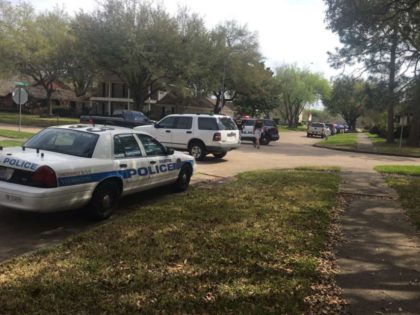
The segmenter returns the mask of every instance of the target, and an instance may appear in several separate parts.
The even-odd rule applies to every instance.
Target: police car
[[[21,210],[41,212],[51,212],[78,208],[88,204],[87,208],[96,219],[106,219],[111,215],[117,204],[120,197],[155,187],[170,184],[179,192],[187,189],[195,167],[194,157],[167,148],[148,134],[130,129],[120,127],[81,125],[68,125],[45,128],[26,142],[22,147],[0,148],[0,205]]]

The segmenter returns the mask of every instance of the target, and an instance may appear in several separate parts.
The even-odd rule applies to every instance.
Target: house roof
[[[75,92],[73,91],[62,82],[57,81],[54,84],[55,91],[53,93],[51,97],[54,100],[78,101],[81,99],[76,96]],[[41,85],[37,85],[33,83],[26,88],[30,96],[36,99],[46,99],[46,91]],[[8,80],[0,80],[0,97],[4,97],[12,93],[15,88],[15,79],[10,79]]]

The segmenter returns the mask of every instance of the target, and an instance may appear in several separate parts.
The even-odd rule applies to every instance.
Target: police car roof
[[[112,134],[131,133],[137,133],[146,134],[148,133],[123,127],[108,125],[104,125],[94,124],[96,125],[88,124],[73,124],[69,125],[63,125],[47,127],[50,129],[50,128],[67,129],[87,132],[91,133],[100,134],[106,132],[108,132]]]

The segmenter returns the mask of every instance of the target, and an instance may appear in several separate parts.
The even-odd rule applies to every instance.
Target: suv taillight
[[[222,133],[218,132],[216,133],[215,133],[213,137],[213,141],[221,141],[221,134]]]
[[[39,187],[44,188],[52,188],[57,187],[57,178],[55,173],[50,167],[46,166],[42,166],[35,171],[31,177],[29,182],[31,186]]]

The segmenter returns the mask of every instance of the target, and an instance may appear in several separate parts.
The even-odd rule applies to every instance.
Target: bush
[[[52,110],[54,116],[67,117],[72,117],[73,115],[73,113],[71,109],[65,108],[53,108],[53,112]]]

